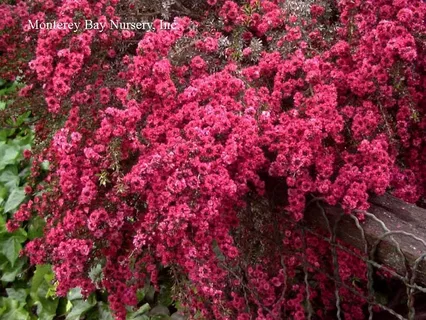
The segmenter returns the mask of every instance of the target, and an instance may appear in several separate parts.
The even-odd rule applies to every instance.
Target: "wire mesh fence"
[[[426,210],[406,204],[389,196],[377,198],[369,210],[352,214],[346,214],[341,211],[331,207],[325,207],[318,201],[313,201],[303,221],[297,224],[298,231],[303,239],[303,246],[301,254],[306,290],[306,319],[316,319],[316,308],[312,304],[309,295],[314,285],[312,279],[314,275],[321,274],[334,283],[335,319],[346,319],[351,318],[343,311],[342,290],[347,290],[360,299],[366,306],[365,314],[366,319],[403,319],[416,320],[426,318],[425,307],[426,288],[425,265],[424,260],[426,256],[426,234],[424,230],[425,223],[422,217],[426,217]],[[344,252],[362,261],[366,267],[366,276],[367,282],[364,290],[359,290],[353,285],[349,285],[342,280],[339,271],[340,266],[338,252]],[[310,263],[306,253],[306,239],[310,235],[328,243],[332,257],[333,272]],[[383,286],[384,279],[393,285]]]

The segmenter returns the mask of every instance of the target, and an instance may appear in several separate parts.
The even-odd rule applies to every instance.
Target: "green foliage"
[[[0,129],[0,281],[0,291],[4,296],[0,296],[0,320],[31,319],[41,319],[52,320],[57,314],[57,309],[61,299],[56,297],[53,282],[54,275],[49,266],[39,266],[35,269],[29,266],[26,256],[21,258],[20,253],[27,240],[41,235],[43,231],[44,221],[38,218],[32,220],[23,227],[18,229],[12,233],[7,232],[6,223],[27,197],[24,191],[24,186],[30,173],[29,164],[23,157],[23,151],[31,148],[34,138],[33,129],[28,124],[31,113],[26,113],[13,119],[9,119]],[[19,85],[7,83],[0,81],[0,110],[6,107],[13,101],[9,98],[13,92]]]
[[[80,320],[83,315],[90,316],[90,314],[96,312],[96,308],[97,302],[94,296],[92,294],[87,300],[83,299],[79,288],[71,290],[68,294],[68,300],[70,301],[71,305],[70,311],[66,317],[66,320]],[[108,313],[106,309],[104,313]],[[108,319],[108,316],[105,317]]]
[[[6,229],[6,223],[27,197],[24,191],[24,186],[30,173],[29,162],[24,159],[23,151],[31,148],[34,138],[34,134],[29,122],[31,115],[29,112],[9,120],[0,129],[0,281],[0,291],[4,296],[0,296],[0,320],[39,319],[52,320],[58,315],[58,309],[61,299],[55,296],[55,287],[53,283],[54,276],[50,266],[45,265],[34,268],[30,267],[26,257],[21,257],[20,253],[27,240],[40,236],[43,232],[44,222],[41,218],[35,218],[23,227],[10,234]],[[0,109],[7,107],[12,101],[10,96],[20,86],[16,83],[10,84],[0,80]]]
[[[31,286],[29,294],[34,306],[37,306],[37,314],[39,319],[52,320],[57,313],[58,303],[59,305],[59,300],[56,296],[55,291],[55,287],[53,283],[54,275],[51,269],[50,265],[39,265],[36,269],[32,278],[31,282]]]
[[[24,309],[25,303],[19,302],[19,301],[12,298],[10,298],[0,297],[0,319],[5,320],[26,320],[30,319],[30,316],[28,312],[25,308]]]
[[[0,261],[4,262],[5,258],[12,268],[13,268],[19,256],[19,254],[22,248],[22,244],[27,238],[26,232],[22,229],[18,229],[18,230],[12,233],[8,233],[4,225],[4,221],[0,221]]]
[[[7,232],[5,225],[8,219],[18,207],[26,198],[24,191],[24,184],[29,174],[28,163],[25,162],[23,156],[23,150],[30,149],[34,138],[34,134],[30,127],[23,125],[31,114],[27,113],[12,120],[8,121],[8,127],[0,127],[0,275],[1,287],[6,288],[7,297],[1,297],[0,312],[2,318],[11,316],[13,312],[17,312],[16,319],[23,317],[25,312],[18,311],[25,307],[25,302],[23,299],[15,300],[16,292],[20,292],[20,297],[22,298],[23,291],[19,289],[20,281],[25,277],[24,270],[28,267],[26,258],[19,258],[20,252],[28,236],[26,230],[21,228],[12,233]],[[11,103],[10,95],[18,86],[17,84],[7,83],[0,81],[0,109],[3,109]]]

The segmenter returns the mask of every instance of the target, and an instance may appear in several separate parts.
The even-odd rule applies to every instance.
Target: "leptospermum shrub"
[[[34,151],[32,177],[37,180],[40,162],[48,159],[51,171],[33,193],[33,200],[21,206],[8,226],[12,230],[35,214],[47,221],[44,236],[28,243],[25,252],[34,264],[51,263],[58,282],[57,293],[64,296],[71,288],[80,287],[86,296],[97,289],[107,290],[111,307],[117,319],[125,319],[126,306],[137,306],[137,292],[148,280],[156,286],[160,268],[167,268],[175,280],[174,297],[181,301],[190,315],[207,319],[303,319],[309,310],[325,319],[335,314],[335,285],[317,269],[333,274],[333,258],[326,242],[309,235],[306,242],[295,228],[312,194],[329,204],[342,206],[347,213],[368,209],[368,195],[389,192],[409,202],[423,201],[426,182],[425,115],[425,3],[419,0],[331,1],[209,1],[198,4],[207,9],[196,22],[187,17],[174,17],[174,29],[161,29],[160,20],[154,22],[155,31],[112,29],[110,21],[136,19],[139,2],[112,0],[67,0],[63,1],[39,0],[0,5],[0,44],[3,78],[21,74],[27,86],[20,91],[21,99],[32,101],[32,112],[40,118],[36,126],[39,148]],[[346,253],[338,251],[339,277],[353,290],[366,293],[366,266]],[[365,319],[363,301],[349,289],[339,288],[345,319]],[[29,21],[81,23],[80,29],[33,29]],[[82,28],[86,20],[107,24],[104,31]],[[88,277],[91,270],[101,265],[102,277],[95,283]],[[310,290],[306,286],[302,271],[309,271]],[[304,254],[312,268],[302,264]]]

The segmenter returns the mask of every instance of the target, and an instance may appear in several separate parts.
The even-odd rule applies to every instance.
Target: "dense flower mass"
[[[168,267],[177,281],[181,300],[192,315],[198,313],[209,319],[305,319],[308,298],[319,318],[327,319],[335,307],[333,283],[314,268],[309,296],[301,275],[303,255],[311,265],[324,270],[332,267],[330,248],[313,236],[303,243],[293,224],[302,219],[308,197],[315,195],[331,205],[340,205],[348,212],[368,209],[368,196],[388,191],[410,203],[424,200],[426,180],[426,95],[425,2],[418,0],[363,0],[313,1],[303,13],[288,1],[206,1],[207,10],[199,22],[186,17],[174,17],[175,29],[160,29],[160,19],[154,22],[157,31],[145,32],[113,29],[109,20],[127,19],[134,10],[133,1],[41,0],[32,2],[18,1],[16,5],[1,4],[0,39],[1,78],[20,76],[27,85],[21,92],[21,97],[42,96],[29,107],[38,118],[36,128],[41,147],[33,155],[33,179],[41,182],[33,193],[33,199],[15,213],[15,222],[23,222],[36,213],[47,221],[44,236],[27,243],[26,252],[34,263],[52,263],[58,282],[58,295],[78,285],[86,295],[100,287],[106,289],[117,319],[125,319],[126,307],[137,305],[136,292],[148,279],[157,285],[160,267]],[[366,271],[363,265],[343,251],[339,253],[340,277],[351,286],[355,278],[365,285]],[[43,22],[83,23],[84,19],[106,24],[104,32],[93,29],[33,29],[30,23]],[[364,319],[361,299],[343,287],[345,319]],[[88,272],[99,263],[102,267],[102,283],[93,283]],[[47,159],[50,169],[48,176],[40,176],[39,166]],[[276,207],[258,205],[273,197]],[[276,181],[285,187],[271,188]],[[367,290],[359,284],[355,290]]]

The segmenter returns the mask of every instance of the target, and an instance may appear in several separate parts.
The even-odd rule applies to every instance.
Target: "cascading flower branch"
[[[10,230],[36,213],[47,221],[44,236],[28,243],[25,250],[34,264],[52,263],[60,295],[77,286],[87,295],[99,288],[107,290],[111,307],[117,319],[125,319],[126,306],[137,306],[136,291],[145,285],[147,278],[156,286],[160,268],[168,267],[175,278],[179,295],[189,314],[199,313],[208,319],[304,319],[307,295],[303,279],[299,279],[301,239],[287,218],[302,219],[308,196],[323,197],[328,204],[340,205],[348,212],[368,208],[368,196],[389,191],[408,202],[421,201],[426,183],[425,48],[425,3],[419,0],[313,1],[302,16],[286,1],[208,1],[204,20],[174,17],[175,29],[161,30],[161,20],[154,21],[155,32],[116,30],[109,20],[124,20],[134,7],[133,1],[41,0],[34,2],[17,1],[17,5],[0,5],[6,19],[0,22],[0,58],[32,47],[35,53],[18,71],[12,61],[6,61],[1,75],[21,72],[27,85],[21,92],[22,98],[43,97],[29,105],[34,115],[40,116],[36,128],[41,147],[34,153],[33,180],[40,181],[31,200],[16,212]],[[334,309],[334,285],[312,269],[314,286],[309,296],[321,319]],[[311,265],[333,268],[328,244],[309,238],[304,249]],[[93,29],[34,30],[30,23],[43,22],[83,23],[86,19],[107,25],[103,33]],[[342,280],[351,284],[351,274],[365,282],[365,267],[342,252],[338,254]],[[340,289],[345,298],[344,311],[354,319],[364,319],[361,300],[348,290]],[[277,179],[285,185],[283,192],[272,194],[283,205],[278,209],[251,210],[271,196],[269,184]],[[99,264],[102,268],[102,280],[94,284],[88,273]],[[49,160],[49,175],[41,177],[38,168],[42,161]],[[28,47],[22,48],[10,41],[20,36]]]

